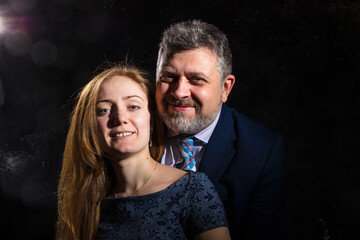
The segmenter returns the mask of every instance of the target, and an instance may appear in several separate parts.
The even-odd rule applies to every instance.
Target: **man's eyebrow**
[[[166,66],[162,68],[161,73],[167,73],[176,74],[175,68],[174,70],[173,68],[169,66]]]
[[[164,66],[161,72],[163,74],[174,74],[174,75],[178,74],[176,70],[171,67],[167,66],[165,68]],[[208,76],[202,72],[194,71],[189,71],[185,72],[186,75],[197,76],[198,76],[206,78]]]
[[[187,75],[193,76],[197,76],[205,78],[207,78],[207,75],[202,72],[192,71],[186,72]]]

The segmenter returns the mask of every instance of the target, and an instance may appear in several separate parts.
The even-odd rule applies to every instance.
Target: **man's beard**
[[[195,134],[201,131],[207,127],[213,122],[217,115],[220,109],[221,103],[219,99],[218,110],[214,112],[207,115],[201,114],[201,105],[196,101],[192,99],[186,99],[182,100],[176,99],[171,95],[163,99],[163,105],[165,108],[165,113],[159,113],[167,127],[178,133],[183,134]],[[195,108],[195,117],[192,119],[187,119],[185,114],[182,112],[176,111],[173,113],[168,113],[167,111],[169,107],[169,103],[179,106],[190,106]]]

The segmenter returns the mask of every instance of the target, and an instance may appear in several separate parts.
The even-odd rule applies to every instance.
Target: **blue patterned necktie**
[[[182,137],[178,137],[178,142],[180,149],[181,158],[177,163],[176,161],[175,167],[180,169],[187,170],[196,171],[196,165],[193,154],[194,140],[192,137],[186,137],[188,138]]]

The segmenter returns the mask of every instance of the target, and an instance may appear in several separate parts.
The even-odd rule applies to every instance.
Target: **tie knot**
[[[190,136],[191,137],[181,138],[179,136],[179,142],[181,153],[181,154],[184,158],[184,153],[187,156],[193,156],[194,139]]]
[[[176,136],[178,139],[183,139],[194,138],[194,135],[180,134]]]
[[[175,165],[175,167],[185,170],[197,171],[196,170],[196,166],[193,153],[194,141],[194,137],[192,136],[188,136],[182,137],[184,136],[178,136],[178,143],[180,147],[180,150],[181,158]]]

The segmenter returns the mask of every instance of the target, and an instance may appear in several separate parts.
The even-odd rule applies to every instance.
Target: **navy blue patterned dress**
[[[124,239],[128,240],[133,239],[192,239],[194,235],[210,229],[222,226],[228,226],[223,205],[213,185],[205,174],[198,172],[190,172],[179,180],[164,190],[147,195],[141,196],[117,198],[107,198],[102,201],[100,213],[100,220],[97,237],[98,240]]]

